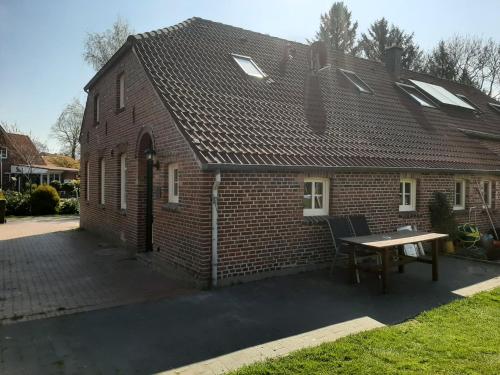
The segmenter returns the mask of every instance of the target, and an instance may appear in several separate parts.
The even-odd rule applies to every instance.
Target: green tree
[[[357,22],[352,23],[351,18],[351,13],[347,7],[343,2],[335,2],[327,13],[321,15],[320,28],[316,35],[316,40],[320,40],[325,42],[335,50],[339,51],[346,54],[356,54],[357,49],[355,43],[358,24]]]
[[[383,61],[386,48],[395,45],[403,47],[402,62],[402,67],[405,69],[420,71],[423,67],[423,52],[414,40],[414,33],[408,33],[393,24],[389,25],[388,21],[384,18],[374,22],[369,28],[367,33],[362,33],[358,46],[364,57],[377,61]]]

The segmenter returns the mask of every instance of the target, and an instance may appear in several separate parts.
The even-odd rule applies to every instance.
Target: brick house
[[[321,216],[359,213],[366,214],[373,232],[390,231],[403,224],[416,224],[421,230],[429,229],[428,204],[433,191],[449,192],[459,222],[467,222],[469,214],[485,230],[488,222],[478,191],[482,190],[496,220],[498,216],[500,157],[500,105],[477,89],[401,69],[401,50],[396,47],[387,51],[385,64],[339,54],[318,43],[309,46],[197,18],[193,18],[173,27],[132,36],[85,87],[88,96],[81,134],[82,174],[81,227],[121,242],[152,264],[186,276],[200,284],[222,284],[321,267],[331,261],[331,239]]]
[[[31,182],[35,184],[46,183],[55,180],[63,181],[77,178],[79,170],[75,168],[62,167],[51,163],[45,160],[43,156],[39,152],[29,136],[21,134],[9,133],[0,126],[0,156],[1,160],[0,171],[0,189],[8,189],[21,191],[29,180],[27,176],[31,176]]]

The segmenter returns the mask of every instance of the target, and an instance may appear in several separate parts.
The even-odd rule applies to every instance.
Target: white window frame
[[[373,91],[369,85],[363,80],[354,72],[349,70],[339,68],[339,69],[342,74],[351,84],[355,86],[356,89],[362,93],[371,94],[373,94]],[[360,82],[361,83],[356,82],[355,79],[359,80]]]
[[[125,108],[125,81],[124,83],[125,74],[123,73],[122,72],[119,76],[119,109],[121,109]]]
[[[120,156],[120,207],[123,211],[127,209],[126,183],[127,171],[127,164],[126,155],[127,154],[123,153]]]
[[[86,196],[85,196],[87,203],[90,199],[90,164],[88,160],[86,163],[86,187],[85,185],[86,192],[85,190]]]
[[[8,148],[3,146],[1,147],[0,148],[0,158],[5,160],[6,159],[8,158]]]
[[[100,163],[100,204],[103,205],[105,204],[105,185],[106,165],[105,158],[101,158]]]
[[[483,205],[483,208],[491,208],[492,206],[492,181],[487,179],[481,181],[481,193],[483,196],[486,205]],[[488,190],[486,195],[484,195],[485,186],[485,183],[488,183]]]
[[[95,125],[99,125],[100,121],[100,96],[98,93],[95,97],[94,103],[95,107]]]
[[[251,57],[236,54],[232,54],[232,56],[235,61],[245,74],[246,74],[253,77],[261,79],[266,77],[266,75],[255,62]],[[251,73],[248,72],[240,62],[239,60],[245,60],[249,62],[255,69],[258,73],[257,74]]]
[[[463,179],[456,179],[454,182],[454,187],[453,204],[454,202],[453,209],[456,210],[464,210],[465,208],[465,200],[466,202],[465,195],[465,180]],[[461,197],[461,201],[460,204],[456,204],[457,188],[457,184],[459,183],[461,184],[460,191],[459,193]]]
[[[168,199],[170,203],[178,203],[179,201],[179,190],[180,192],[179,185],[179,172],[178,163],[171,163],[168,167],[168,180],[169,184],[168,187]],[[174,172],[177,171],[177,173]]]
[[[304,178],[304,185],[307,183],[312,183],[311,198],[312,208],[303,208],[303,216],[325,216],[329,214],[329,202],[330,182],[329,178],[306,177],[308,178]],[[319,182],[323,184],[323,208],[314,208],[315,202],[315,183]]]
[[[405,189],[406,185],[406,183],[410,183],[411,188],[410,195],[410,203],[409,205],[403,204],[404,205],[399,204],[399,210],[400,212],[404,212],[415,211],[416,209],[416,180],[412,178],[401,178],[400,180],[400,184],[399,201],[401,204],[401,196],[404,196],[406,193]],[[403,184],[403,188],[401,192],[401,184]],[[403,198],[403,202],[404,204],[404,200]]]

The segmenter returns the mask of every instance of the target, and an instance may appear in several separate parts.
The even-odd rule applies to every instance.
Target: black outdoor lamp
[[[160,164],[158,160],[157,159],[155,163],[156,151],[152,149],[148,149],[145,151],[146,159],[147,161],[153,164],[150,164],[158,170],[160,166]]]

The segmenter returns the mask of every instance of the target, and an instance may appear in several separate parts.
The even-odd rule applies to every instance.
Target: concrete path
[[[171,297],[193,292],[178,283],[156,273],[137,261],[130,258],[126,252],[110,245],[83,231],[77,230],[79,223],[78,217],[68,216],[13,219],[0,226],[0,323],[5,324],[67,314]]]
[[[401,322],[421,312],[460,298],[456,291],[500,276],[500,266],[452,258],[441,257],[440,282],[431,282],[431,268],[424,264],[409,264],[405,274],[393,273],[388,295],[381,295],[379,281],[372,275],[365,275],[358,286],[347,283],[347,276],[339,271],[332,280],[326,273],[317,272],[277,278],[164,300],[8,325],[0,327],[0,374],[148,374],[182,368],[189,365],[208,362],[212,359],[250,348],[257,348],[277,340],[324,331],[341,323],[368,318],[387,325]],[[482,285],[492,286],[491,282]]]

